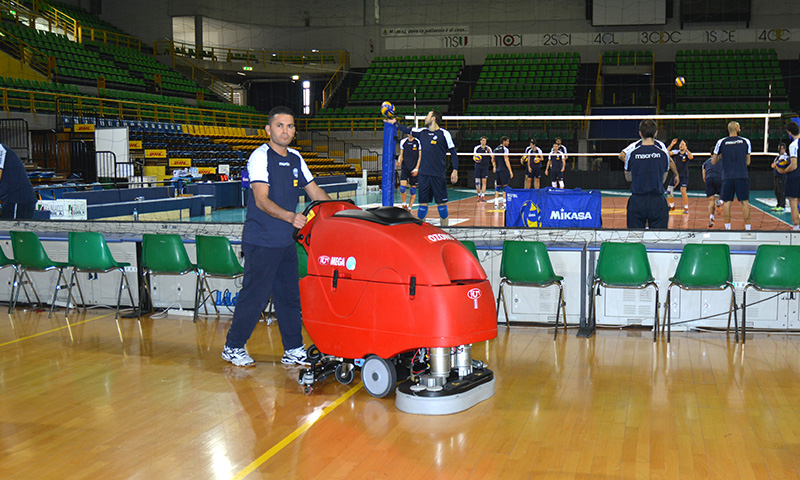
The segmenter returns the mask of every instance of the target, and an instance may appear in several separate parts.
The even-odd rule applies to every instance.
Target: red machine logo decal
[[[482,295],[482,291],[478,288],[472,288],[474,289],[470,289],[467,293],[468,298],[472,299],[474,303],[474,309],[478,310],[478,300]]]
[[[322,255],[318,257],[318,261],[320,265],[329,265],[330,261],[330,257],[325,255]]]
[[[455,240],[453,239],[455,238],[448,234],[442,233],[441,234],[437,233],[438,234],[433,234],[427,235],[426,239],[430,242],[433,243],[440,241],[451,240]]]

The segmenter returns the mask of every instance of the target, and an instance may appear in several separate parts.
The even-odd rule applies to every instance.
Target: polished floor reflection
[[[648,332],[639,330],[602,330],[592,339],[576,338],[573,330],[553,341],[551,328],[500,328],[497,340],[474,345],[473,356],[488,362],[497,376],[496,396],[463,413],[441,417],[421,417],[398,412],[391,399],[372,399],[357,382],[345,387],[330,379],[305,396],[296,380],[298,368],[280,365],[281,345],[277,325],[259,324],[248,347],[258,366],[246,370],[228,365],[219,356],[230,318],[210,317],[193,324],[189,317],[144,318],[140,329],[135,319],[122,320],[124,343],[120,343],[112,310],[95,310],[70,316],[72,340],[60,311],[48,320],[47,313],[18,310],[14,315],[0,314],[0,477],[12,479],[144,479],[321,478],[332,479],[417,478],[475,479],[498,478],[666,478],[783,479],[800,477],[800,338],[792,335],[755,333],[743,348],[723,333],[674,333],[672,343],[653,343]]]

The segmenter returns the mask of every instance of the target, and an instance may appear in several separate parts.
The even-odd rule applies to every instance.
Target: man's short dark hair
[[[268,118],[268,123],[270,124],[276,115],[290,115],[294,118],[294,112],[290,108],[283,106],[276,106],[269,111]]]
[[[502,136],[501,139],[501,143],[503,143],[510,140],[511,139],[507,136]]]
[[[639,131],[641,134],[642,138],[654,138],[657,131],[657,125],[654,119],[645,119],[640,122],[639,127]]]
[[[431,111],[434,119],[437,125],[441,127],[443,122],[442,116],[442,112],[438,110],[435,109]]]
[[[786,125],[785,128],[787,132],[795,136],[800,134],[800,127],[797,123],[793,121],[789,121]]]
[[[536,145],[537,143],[537,142],[535,138],[531,138],[529,142],[531,143],[529,144]]]

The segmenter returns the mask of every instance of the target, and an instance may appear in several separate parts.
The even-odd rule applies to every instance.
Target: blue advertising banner
[[[601,193],[596,190],[583,191],[579,188],[570,190],[549,188],[541,189],[518,189],[506,188],[507,203],[506,208],[506,227],[544,228],[598,228],[602,227],[601,210]]]
[[[382,159],[382,206],[394,206],[394,187],[395,159],[397,128],[396,124],[390,123],[384,123]]]

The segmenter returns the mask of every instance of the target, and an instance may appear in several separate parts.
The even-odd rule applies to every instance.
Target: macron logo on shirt
[[[280,166],[287,167],[291,166],[289,162],[279,162],[278,165]]]
[[[740,144],[744,143],[744,141],[740,139],[736,140],[732,140],[725,142],[727,145],[731,145]]]
[[[660,158],[660,153],[650,153],[648,154],[635,154],[634,156],[638,159],[645,159]]]

